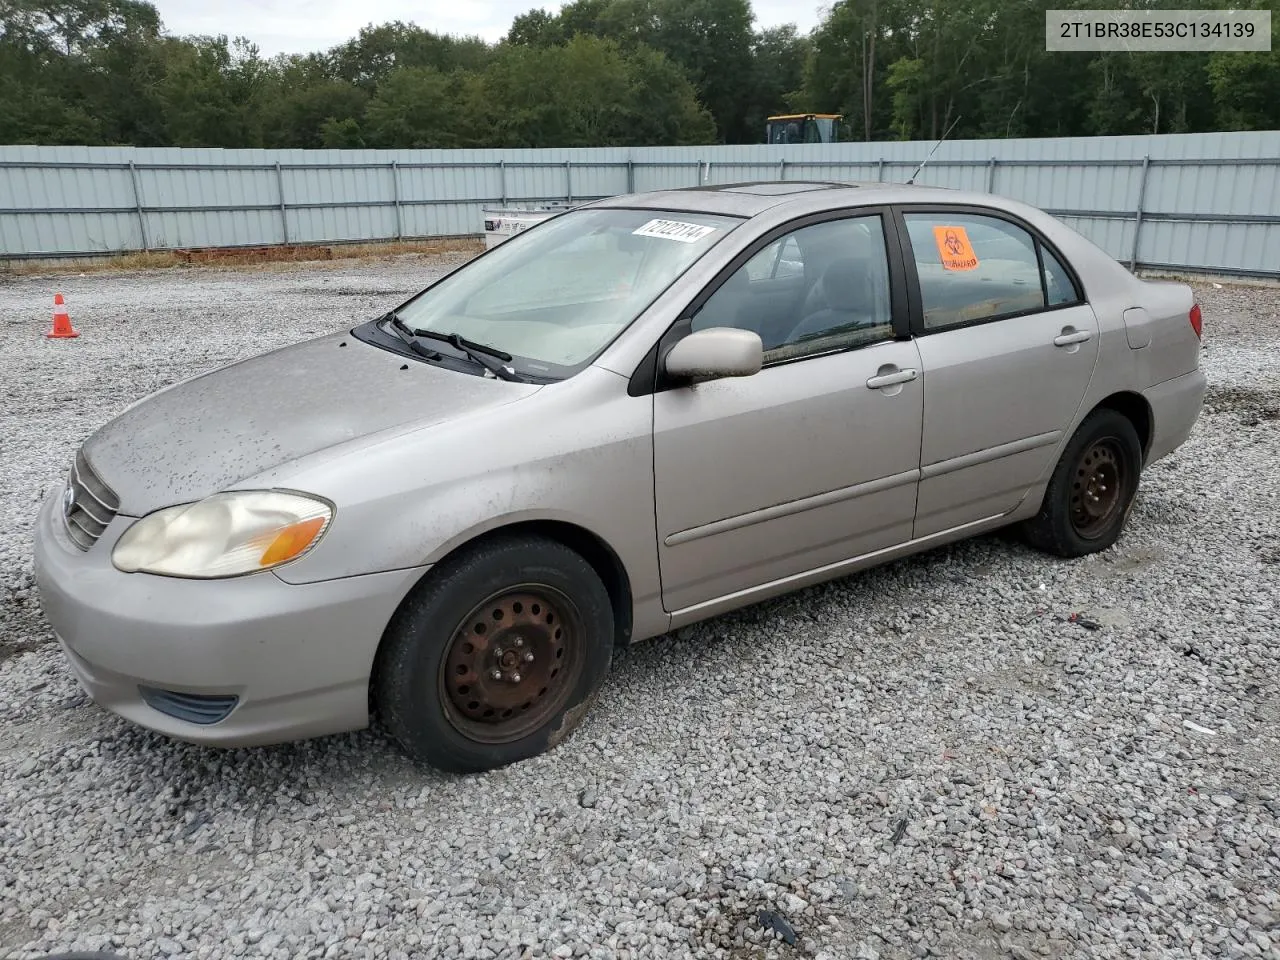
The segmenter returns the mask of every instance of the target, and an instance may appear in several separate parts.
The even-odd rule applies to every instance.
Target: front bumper
[[[34,533],[36,582],[44,611],[79,682],[97,704],[139,725],[188,742],[230,747],[278,743],[364,728],[368,723],[368,682],[374,656],[385,627],[398,604],[427,569],[423,567],[300,585],[288,584],[270,571],[233,579],[200,581],[120,572],[109,561],[114,544],[133,519],[117,516],[94,547],[83,553],[72,544],[61,524],[59,486],[43,502]],[[150,706],[140,687],[169,692],[235,698],[235,708],[215,723],[197,723]]]

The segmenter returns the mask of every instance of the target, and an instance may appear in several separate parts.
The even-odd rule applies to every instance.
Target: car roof
[[[874,181],[787,180],[783,181],[753,181],[657,190],[612,197],[586,204],[590,207],[655,209],[727,215],[750,218],[786,204],[807,211],[854,206],[894,203],[939,202],[954,204],[973,204],[998,208],[1006,207],[1003,199],[991,194],[920,185]]]

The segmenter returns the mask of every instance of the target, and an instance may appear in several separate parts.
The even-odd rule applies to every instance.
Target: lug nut
[[[510,681],[517,684],[521,682],[522,678],[520,674],[517,672],[511,675]]]
[[[524,639],[521,637],[514,637],[513,642],[514,646],[518,647],[522,647],[524,644]]]
[[[524,662],[528,663],[532,663],[534,660],[534,655],[531,651],[525,653],[523,657]]]
[[[501,647],[495,646],[493,650],[493,655],[498,658],[502,657],[504,652]]]
[[[502,672],[498,669],[492,670],[490,675],[492,679],[496,680],[500,680],[503,676]]]

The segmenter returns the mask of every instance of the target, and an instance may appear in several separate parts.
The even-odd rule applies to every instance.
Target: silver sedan
[[[38,590],[71,669],[96,702],[136,723],[188,741],[225,746],[265,744],[363,728],[375,720],[413,757],[455,772],[498,767],[554,748],[578,725],[606,675],[615,648],[809,585],[1003,526],[1016,527],[1033,546],[1068,558],[1108,549],[1122,533],[1144,468],[1184,443],[1202,407],[1201,314],[1187,285],[1143,280],[1044,211],[994,196],[896,184],[789,182],[740,184],[616,197],[559,214],[484,253],[379,318],[186,380],[140,401],[92,434],[41,509],[35,541]]]

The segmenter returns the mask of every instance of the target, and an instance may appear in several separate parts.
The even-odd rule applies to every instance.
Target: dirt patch
[[[1263,564],[1270,565],[1280,565],[1280,536],[1274,535],[1262,535],[1254,540],[1253,549]]]
[[[483,241],[474,238],[462,237],[379,243],[312,245],[289,245],[141,252],[120,255],[55,261],[41,260],[0,262],[0,278],[10,277],[94,273],[124,273],[140,271],[208,267],[247,267],[340,260],[377,260],[411,256],[435,256],[452,253],[474,254],[484,250]]]
[[[47,641],[19,641],[13,642],[0,643],[0,665],[8,660],[19,656],[25,653],[36,651],[47,645]]]
[[[1244,426],[1257,426],[1264,422],[1280,420],[1280,391],[1246,387],[1213,385],[1208,388],[1204,402],[1205,411],[1212,414],[1236,414]]]
[[[390,297],[402,299],[406,296],[404,288],[364,288],[352,286],[351,287],[317,288],[303,288],[295,291],[300,294],[314,294],[341,297],[373,297],[377,298]]]
[[[1117,572],[1130,573],[1139,571],[1164,559],[1166,555],[1166,551],[1158,547],[1151,548],[1139,548],[1114,558],[1104,557],[1104,561],[1110,564]]]
[[[754,906],[740,905],[731,908],[723,914],[712,914],[701,918],[697,926],[697,935],[705,947],[724,952],[731,960],[764,960],[768,955],[767,945],[776,948],[786,943],[782,936],[764,928],[759,918],[760,912],[772,913],[777,909],[765,903]],[[778,914],[798,942],[801,932],[795,929],[790,919]],[[793,949],[799,946],[789,945]]]

